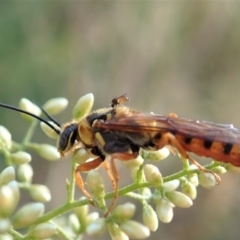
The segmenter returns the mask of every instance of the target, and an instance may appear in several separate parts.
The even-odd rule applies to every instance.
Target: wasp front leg
[[[75,174],[74,172],[76,182],[78,187],[79,187],[86,197],[88,198],[92,205],[93,205],[93,201],[92,197],[89,192],[85,189],[85,185],[80,173],[85,171],[89,171],[98,167],[103,161],[100,157],[97,158],[89,162],[84,163],[80,165],[75,169]]]
[[[182,157],[182,158],[187,159],[193,164],[197,166],[199,170],[213,174],[213,175],[215,178],[218,185],[221,181],[221,178],[215,173],[214,172],[203,167],[196,161],[192,158],[189,155],[182,145],[179,142],[176,138],[175,135],[169,132],[162,134],[160,138],[155,144],[157,149],[160,149],[168,145],[175,147],[179,153]]]

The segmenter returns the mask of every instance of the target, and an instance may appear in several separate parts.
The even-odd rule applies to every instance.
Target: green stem
[[[77,207],[84,206],[82,205],[90,204],[90,201],[87,199],[82,199],[77,201],[71,202],[69,202],[63,205],[58,208],[51,211],[47,213],[34,222],[34,224],[38,224],[44,222],[46,222],[54,218],[71,210]],[[129,193],[145,187],[152,187],[151,183],[145,182],[143,183],[134,183],[125,187],[121,188],[118,192],[118,196],[123,196]],[[179,172],[163,178],[163,182],[168,182],[175,179],[178,179],[189,174],[199,172],[199,170],[197,169],[193,169],[189,170],[183,170]],[[111,192],[106,194],[104,198],[105,200],[113,198],[115,193]],[[218,166],[218,164],[214,162],[205,166],[205,168],[210,169],[214,167]]]
[[[76,167],[76,163],[74,161],[70,161],[72,162],[71,166],[71,170],[70,181],[67,186],[68,194],[68,198],[67,202],[70,203],[74,201],[75,189],[75,178],[74,174]]]
[[[29,143],[33,135],[33,134],[38,122],[37,120],[33,120],[30,125],[24,138],[22,142],[22,146],[24,146],[28,143]]]
[[[9,229],[8,232],[11,236],[13,236],[15,240],[23,240],[24,238],[25,237],[13,229]]]

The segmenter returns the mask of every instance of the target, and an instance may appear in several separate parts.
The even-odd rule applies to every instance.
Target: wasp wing
[[[193,120],[185,118],[181,118],[152,114],[148,113],[128,112],[124,113],[114,116],[109,120],[103,121],[98,123],[98,128],[102,130],[111,130],[127,132],[160,132],[158,133],[170,132],[174,134],[183,134],[187,137],[198,138],[206,140],[233,143],[240,143],[240,131],[231,124],[218,124],[210,122],[205,121]]]

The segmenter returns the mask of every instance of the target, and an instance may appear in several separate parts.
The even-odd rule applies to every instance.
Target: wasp
[[[93,202],[92,198],[85,188],[83,180],[80,173],[94,169],[103,164],[109,175],[115,192],[115,196],[111,205],[105,215],[106,217],[115,204],[118,194],[118,186],[119,176],[114,161],[116,159],[123,161],[128,161],[137,157],[141,149],[156,151],[166,146],[173,148],[180,154],[183,159],[187,159],[194,164],[201,170],[212,173],[219,184],[220,180],[218,175],[204,168],[197,162],[188,155],[191,152],[201,156],[209,157],[219,162],[230,163],[235,166],[240,167],[240,130],[235,128],[230,124],[218,124],[205,121],[193,120],[185,118],[178,118],[176,114],[170,114],[165,116],[151,113],[144,113],[130,108],[124,105],[129,99],[126,94],[112,100],[110,107],[101,109],[94,111],[80,119],[65,124],[60,131],[48,122],[40,117],[20,109],[4,104],[0,104],[1,107],[9,108],[32,116],[45,123],[59,134],[58,149],[62,157],[67,153],[73,151],[79,143],[95,157],[92,161],[78,165],[75,171],[75,179],[78,186],[91,202]],[[45,114],[49,119],[54,120],[42,109]],[[104,161],[109,158],[109,161]]]

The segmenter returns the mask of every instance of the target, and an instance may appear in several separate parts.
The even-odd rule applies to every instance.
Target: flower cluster
[[[149,151],[141,150],[140,155],[135,159],[122,162],[126,167],[130,169],[133,181],[130,185],[118,189],[118,196],[124,196],[137,200],[141,203],[142,219],[137,221],[133,219],[136,208],[134,204],[129,202],[116,206],[107,217],[103,217],[97,212],[89,212],[89,200],[85,198],[75,199],[75,187],[74,170],[77,164],[84,163],[90,157],[86,148],[75,149],[72,156],[72,171],[67,186],[67,200],[65,204],[45,213],[44,203],[51,201],[51,193],[47,186],[32,183],[34,171],[31,164],[32,158],[27,151],[31,150],[35,151],[43,158],[50,161],[60,160],[60,155],[56,147],[48,144],[40,144],[32,142],[31,138],[35,130],[37,121],[28,115],[21,114],[29,123],[29,128],[22,142],[18,143],[14,142],[10,133],[4,126],[0,126],[0,153],[4,156],[6,167],[0,172],[0,235],[1,239],[47,239],[54,236],[59,236],[63,239],[78,239],[84,234],[92,236],[100,236],[107,230],[112,240],[143,239],[149,237],[150,233],[158,229],[159,222],[168,223],[173,219],[174,207],[187,208],[193,205],[193,201],[197,196],[197,189],[199,185],[208,189],[216,186],[216,180],[213,174],[199,170],[196,166],[188,164],[187,160],[183,160],[183,168],[180,172],[164,177],[153,163],[167,158],[169,154],[169,148],[164,148],[158,151]],[[94,206],[104,215],[108,208],[105,200],[114,198],[114,192],[106,193],[102,177],[97,170],[90,170],[86,178],[87,186],[93,200]],[[50,114],[55,115],[64,110],[68,103],[64,97],[48,100],[41,109],[27,99],[21,99],[19,106],[23,110],[33,113],[39,117],[42,113],[42,108]],[[73,117],[78,120],[90,112],[93,104],[93,94],[87,94],[79,99],[73,110]],[[19,207],[22,189],[28,192],[33,201]],[[42,130],[50,137],[55,139],[59,136],[44,123],[40,123]],[[219,174],[226,172],[225,168],[214,162],[206,167]],[[49,121],[57,130],[58,126],[54,122]]]

